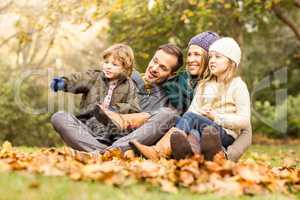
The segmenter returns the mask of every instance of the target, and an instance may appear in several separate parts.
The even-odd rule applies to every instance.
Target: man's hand
[[[51,82],[50,87],[54,92],[56,92],[60,90],[63,90],[64,88],[65,82],[64,84],[64,79],[56,77],[54,78],[53,78]]]

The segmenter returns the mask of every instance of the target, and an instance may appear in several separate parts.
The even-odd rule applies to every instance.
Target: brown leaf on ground
[[[174,184],[174,183],[171,182],[167,180],[162,179],[162,180],[159,181],[162,188],[162,191],[173,193],[177,193],[178,191],[178,190]]]
[[[181,182],[183,186],[187,187],[191,185],[194,181],[194,176],[192,175],[193,174],[187,171],[180,171],[179,174],[179,179]]]
[[[172,159],[161,159],[157,161],[146,160],[140,157],[136,157],[132,151],[128,151],[123,154],[120,150],[114,149],[102,155],[98,154],[75,151],[69,148],[44,148],[38,151],[32,153],[18,152],[10,143],[5,142],[0,150],[0,170],[5,172],[14,171],[37,173],[49,176],[68,176],[73,180],[92,180],[111,185],[127,185],[142,181],[161,187],[162,190],[168,192],[178,192],[177,186],[188,187],[191,191],[201,193],[214,192],[220,195],[252,195],[271,192],[275,191],[287,193],[298,191],[300,187],[300,169],[296,167],[294,158],[286,158],[282,167],[272,167],[263,159],[267,159],[261,155],[254,155],[253,158],[238,163],[234,163],[225,159],[224,154],[220,153],[216,155],[212,161],[204,161],[203,155],[196,155],[190,158],[177,161]],[[30,187],[34,188],[40,185],[33,183]],[[253,159],[255,156],[259,159]]]

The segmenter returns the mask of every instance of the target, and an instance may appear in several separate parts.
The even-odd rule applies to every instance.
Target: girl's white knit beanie
[[[223,37],[215,42],[209,47],[209,51],[215,51],[227,57],[233,61],[239,66],[241,58],[241,51],[240,47],[236,41],[232,38],[228,37]]]

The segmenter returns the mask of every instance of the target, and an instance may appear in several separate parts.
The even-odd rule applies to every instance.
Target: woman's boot
[[[141,154],[145,157],[152,160],[158,160],[161,158],[166,158],[170,156],[171,156],[171,152],[170,139],[171,135],[179,130],[179,129],[173,127],[154,145],[150,146],[144,145],[140,143],[136,140],[130,141],[130,144],[136,153],[140,153]]]

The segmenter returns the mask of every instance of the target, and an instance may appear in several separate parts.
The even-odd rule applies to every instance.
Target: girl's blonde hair
[[[229,61],[229,65],[224,73],[225,73],[224,85],[223,83],[222,87],[218,88],[219,92],[217,93],[220,94],[213,99],[212,104],[216,104],[221,98],[222,94],[223,96],[225,92],[226,93],[228,87],[230,83],[238,74],[238,68],[236,63],[230,59],[228,57]],[[217,80],[217,77],[211,73],[210,69],[209,68],[207,64],[207,68],[204,74],[205,77],[198,83],[198,87],[197,87],[200,92],[199,91],[200,96],[203,96],[204,90],[206,83],[212,80]],[[204,101],[201,99],[197,99],[197,101]],[[203,102],[200,104],[203,105]]]
[[[135,67],[135,65],[134,54],[132,49],[130,46],[120,43],[119,44],[115,44],[106,49],[103,53],[102,57],[104,60],[110,56],[114,56],[112,57],[122,63],[122,67],[124,68],[125,73],[127,76],[131,76],[132,72]]]
[[[238,68],[235,62],[228,58],[229,62],[229,65],[224,73],[225,73],[224,85],[228,85],[238,74]],[[204,73],[204,78],[199,83],[200,85],[204,84],[209,81],[213,80],[217,80],[217,77],[211,73],[210,69],[209,68],[207,63],[206,71]]]

